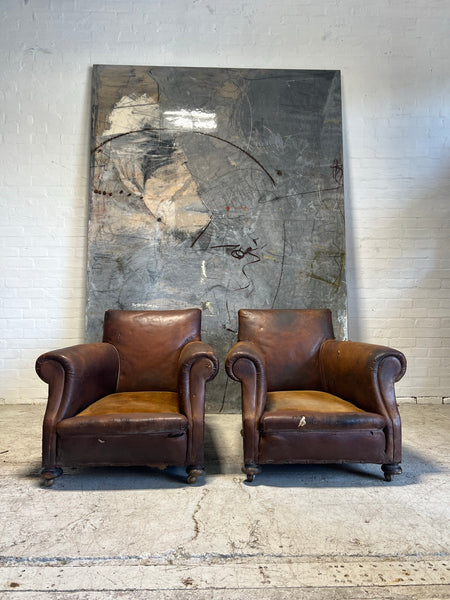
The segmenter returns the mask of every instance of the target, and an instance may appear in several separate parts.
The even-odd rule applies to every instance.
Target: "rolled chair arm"
[[[56,422],[75,415],[86,407],[102,397],[115,391],[119,372],[119,356],[115,347],[107,343],[94,343],[77,345],[48,352],[40,356],[36,362],[36,371],[40,378],[49,385],[49,394],[45,420]]]
[[[195,362],[206,358],[206,361],[202,363],[203,367],[203,374],[205,383],[213,379],[217,374],[219,366],[217,357],[212,348],[207,344],[201,341],[194,341],[186,344],[181,351],[178,363],[178,372],[181,379],[186,378]]]
[[[380,414],[385,416],[387,424],[387,441],[386,454],[392,461],[401,462],[401,421],[396,401],[394,384],[402,378],[406,370],[406,358],[400,351],[384,346],[348,341],[325,340],[321,347],[319,357],[322,379],[324,390],[351,402],[363,410]]]
[[[231,348],[227,356],[225,365],[228,375],[233,379],[241,382],[242,394],[242,406],[244,449],[244,461],[246,465],[256,465],[258,461],[259,441],[259,421],[265,408],[267,389],[267,385],[264,356],[255,343],[248,341],[240,341]]]
[[[200,341],[194,341],[186,344],[181,351],[178,363],[178,385],[181,401],[181,407],[184,413],[190,421],[198,414],[199,418],[203,419],[204,409],[204,396],[205,384],[216,376],[219,365],[217,357],[211,347],[205,343]]]
[[[378,345],[348,341],[326,340],[321,346],[319,358],[321,371],[321,375],[325,390],[352,402],[364,410],[378,412],[384,405],[395,404],[394,384],[402,378],[406,370],[406,358],[400,351],[387,347]]]
[[[186,344],[180,354],[178,365],[178,388],[182,411],[188,419],[190,431],[187,453],[187,461],[189,465],[202,466],[204,461],[203,453],[205,398],[205,384],[216,376],[219,366],[218,359],[211,347],[202,341],[194,341]]]
[[[242,378],[246,376],[237,365],[237,361],[241,359],[247,359],[254,365],[257,376],[263,380],[265,377],[265,363],[263,355],[259,348],[254,342],[248,341],[239,341],[231,348],[227,355],[225,365],[228,375],[233,379],[237,381],[242,381]]]
[[[73,416],[89,405],[104,396],[115,392],[119,370],[119,356],[115,347],[107,343],[78,345],[48,352],[40,356],[36,362],[36,371],[41,379],[49,385],[48,401],[43,424],[42,453],[42,459],[43,469],[53,473],[56,463],[56,429],[57,423],[65,418]]]
[[[245,420],[246,415],[254,419],[259,419],[264,411],[267,389],[267,385],[265,363],[264,356],[256,343],[246,340],[237,342],[230,350],[227,355],[225,365],[228,375],[233,379],[241,382],[242,386],[243,415]]]

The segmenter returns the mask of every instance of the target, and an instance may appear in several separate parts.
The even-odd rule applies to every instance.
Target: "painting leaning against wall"
[[[237,338],[237,312],[239,308],[331,308],[337,337],[346,338],[345,246],[340,71],[228,69],[97,65],[93,69],[91,175],[89,223],[86,337],[88,341],[101,341],[104,310],[111,308],[134,310],[173,309],[196,306],[202,308],[202,338],[216,350],[223,365],[226,354]],[[211,412],[235,412],[240,410],[239,387],[227,379],[223,368],[219,376],[207,386],[207,410]]]

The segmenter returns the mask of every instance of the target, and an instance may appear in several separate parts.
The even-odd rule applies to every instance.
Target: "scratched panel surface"
[[[346,337],[345,245],[340,76],[338,71],[228,69],[107,66],[96,65],[93,70],[93,90],[90,211],[89,217],[87,307],[87,341],[100,341],[104,311],[109,308],[136,309],[166,309],[195,306],[203,308],[202,337],[215,348],[223,365],[226,352],[236,340],[238,308],[332,308],[336,337]],[[239,386],[227,380],[223,367],[216,380],[208,385],[207,408],[210,412],[240,410]]]

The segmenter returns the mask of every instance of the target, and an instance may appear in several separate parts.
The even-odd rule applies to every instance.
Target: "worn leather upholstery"
[[[217,358],[211,348],[200,340],[201,312],[198,308],[174,311],[132,311],[110,310],[105,313],[103,342],[75,346],[46,353],[39,357],[36,364],[37,373],[49,386],[49,397],[43,425],[43,476],[50,483],[64,466],[132,465],[187,465],[191,483],[203,470],[204,404],[206,382],[215,377],[218,367]]]
[[[279,463],[367,462],[382,464],[387,479],[394,473],[400,472],[401,450],[401,422],[396,402],[394,384],[405,374],[406,362],[403,353],[388,347],[334,339],[331,311],[325,309],[303,310],[254,310],[240,309],[239,314],[239,330],[238,341],[228,354],[226,364],[228,375],[241,383],[245,471],[250,481],[259,470],[260,464]]]

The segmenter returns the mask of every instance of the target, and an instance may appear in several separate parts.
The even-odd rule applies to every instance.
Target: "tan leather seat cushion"
[[[188,424],[186,417],[180,413],[180,407],[178,395],[173,392],[122,392],[109,395],[102,398],[86,408],[74,417],[61,421],[56,428],[60,436],[71,435],[121,434],[126,433],[173,433],[186,431]]]
[[[101,415],[117,413],[179,413],[180,411],[178,396],[175,392],[153,392],[125,392],[117,393],[106,396],[95,402],[80,412],[77,416],[86,416]]]
[[[268,392],[266,399],[266,407],[260,423],[262,431],[269,432],[292,430],[304,431],[311,430],[374,429],[383,429],[386,424],[385,418],[381,415],[364,411],[351,403],[331,394],[325,392],[309,391],[290,391]]]

